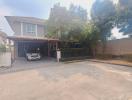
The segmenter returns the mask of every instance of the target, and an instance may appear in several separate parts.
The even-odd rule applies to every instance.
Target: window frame
[[[28,23],[24,23],[25,26],[23,27],[23,31],[30,34],[36,34],[37,29],[36,28],[36,24]]]

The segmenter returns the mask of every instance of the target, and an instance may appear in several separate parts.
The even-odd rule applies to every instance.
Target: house
[[[11,28],[14,32],[13,36],[8,36],[8,38],[10,42],[13,41],[13,48],[14,48],[12,52],[13,52],[12,55],[13,53],[13,58],[16,59],[20,57],[25,57],[25,52],[27,52],[29,48],[30,49],[39,48],[41,53],[43,57],[55,57],[55,55],[59,40],[58,39],[54,39],[46,38],[47,31],[46,26],[46,20],[41,19],[32,17],[27,17],[11,16],[5,16],[5,17],[9,24]]]

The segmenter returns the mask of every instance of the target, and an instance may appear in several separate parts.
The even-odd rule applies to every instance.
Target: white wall
[[[0,53],[0,67],[4,66],[5,67],[10,67],[11,65],[11,53],[10,52],[6,52],[4,53]]]
[[[6,33],[7,35],[12,36],[14,33],[7,21],[5,17],[4,16],[0,16],[0,30]]]

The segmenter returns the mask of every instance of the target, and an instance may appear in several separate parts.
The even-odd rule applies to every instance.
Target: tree
[[[93,22],[90,22],[86,24],[83,29],[82,36],[81,40],[79,41],[85,46],[83,47],[88,47],[89,46],[93,54],[93,56],[95,56],[96,48],[100,38],[99,30],[98,27],[95,26]]]
[[[103,44],[103,53],[105,49],[105,44],[109,36],[110,38],[111,34],[111,30],[114,26],[115,25],[116,11],[115,7],[112,1],[110,0],[96,0],[92,7],[91,12],[91,17],[94,24],[99,28],[100,34],[100,39]]]
[[[70,19],[71,19],[70,23],[70,27],[68,31],[68,39],[74,41],[80,41],[81,37],[82,39],[82,34],[81,34],[83,30],[83,28],[85,24],[87,21],[87,10],[79,6],[74,6],[76,5],[71,4],[69,10]]]
[[[75,34],[78,35],[76,29],[79,29],[77,28],[81,29],[82,25],[83,26],[87,19],[87,11],[81,7],[80,6],[76,6],[72,5],[71,6],[69,9],[69,10],[64,7],[62,7],[58,4],[55,4],[53,8],[51,9],[50,16],[48,20],[47,27],[48,25],[48,36],[51,37],[59,38],[60,39],[65,40],[69,39],[70,40],[72,39],[73,41],[74,37],[77,38],[77,36],[75,36]],[[77,33],[74,33],[75,32]]]
[[[82,37],[82,31],[83,31],[82,27],[78,26],[74,26],[69,30],[68,35],[68,40],[73,41],[80,42],[80,41]]]
[[[78,19],[82,21],[87,21],[87,10],[85,9],[80,6],[76,6],[72,4],[71,3],[69,10],[70,14],[73,20],[74,19]]]
[[[123,32],[125,36],[126,35],[132,36],[132,7],[131,3],[132,5],[132,0],[119,0],[117,7],[117,25],[120,30],[120,32]]]
[[[53,8],[51,9],[50,16],[47,23],[48,31],[49,34],[48,34],[50,37],[61,38],[61,35],[63,32],[64,34],[67,29],[68,31],[69,21],[70,23],[69,16],[67,9],[65,7],[61,7],[60,4],[55,4]]]

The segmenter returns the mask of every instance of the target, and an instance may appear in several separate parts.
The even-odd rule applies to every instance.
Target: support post
[[[56,42],[56,52],[58,48],[58,42]]]
[[[21,36],[23,36],[23,22],[21,22]]]
[[[48,40],[48,57],[50,57],[50,42]]]

